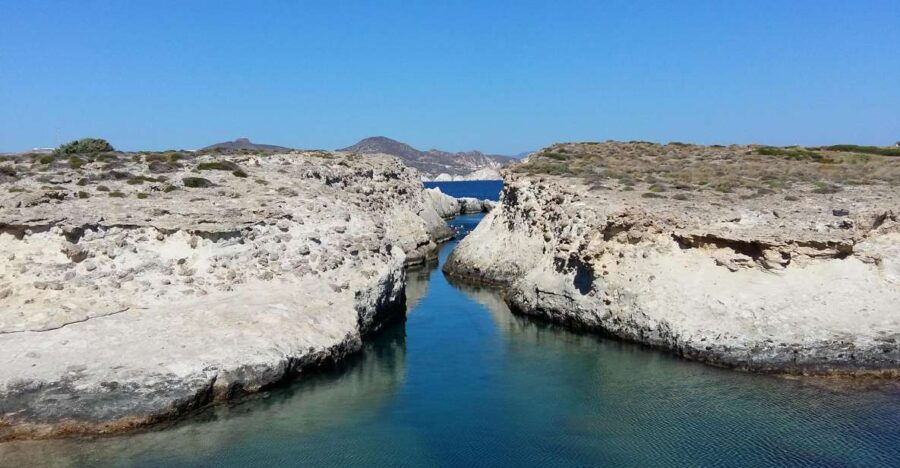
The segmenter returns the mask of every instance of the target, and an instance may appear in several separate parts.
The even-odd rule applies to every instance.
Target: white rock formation
[[[432,181],[437,182],[462,181],[498,180],[502,179],[498,169],[494,168],[482,168],[465,175],[451,175],[446,173],[442,173],[435,177]]]
[[[494,168],[483,168],[472,172],[457,180],[465,180],[469,181],[480,180],[501,180],[502,178],[498,169]]]
[[[438,187],[425,189],[426,196],[437,214],[444,218],[451,218],[463,214],[488,212],[496,206],[496,202],[488,200],[482,200],[472,197],[463,197],[457,198],[443,193]]]
[[[900,194],[865,187],[850,187],[835,195],[801,195],[788,202],[780,193],[726,204],[699,194],[691,201],[642,197],[636,192],[595,189],[580,179],[507,173],[502,201],[454,251],[443,269],[455,277],[506,286],[506,300],[514,310],[578,328],[594,330],[672,351],[680,355],[718,365],[755,371],[785,373],[900,375],[900,214]]]
[[[341,157],[326,153],[165,159],[157,155],[106,157],[73,170],[65,159],[46,165],[19,160],[6,164],[0,184],[0,434],[0,439],[112,432],[152,423],[208,404],[262,388],[313,367],[331,363],[360,348],[361,339],[404,311],[404,265],[421,262],[435,254],[437,243],[452,235],[425,194],[415,173],[389,157]]]

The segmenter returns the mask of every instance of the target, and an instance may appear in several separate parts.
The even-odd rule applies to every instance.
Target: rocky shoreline
[[[877,183],[846,186],[828,193],[802,181],[779,191],[745,190],[736,184],[733,191],[706,191],[698,187],[652,189],[660,186],[659,175],[644,184],[598,176],[613,167],[598,155],[629,151],[629,158],[656,151],[662,165],[691,151],[731,157],[727,150],[754,161],[753,148],[663,147],[658,144],[559,144],[518,170],[505,170],[502,201],[452,253],[443,271],[458,279],[502,286],[509,306],[517,313],[666,350],[681,356],[719,366],[756,372],[786,374],[900,377],[900,223],[897,216],[900,198],[894,190]],[[549,174],[546,167],[562,173],[557,161],[572,161],[584,174]],[[771,162],[799,171],[811,169],[795,165],[822,163],[792,160]]]
[[[425,193],[417,174],[392,158],[311,152],[260,156],[209,156],[108,154],[101,157],[36,161],[17,159],[0,162],[0,239],[4,260],[0,265],[0,350],[0,440],[116,433],[172,419],[201,407],[255,392],[358,352],[365,337],[405,312],[405,266],[422,263],[435,256],[438,244],[453,235]]]
[[[497,206],[497,202],[489,200],[482,200],[472,197],[455,197],[445,194],[437,187],[433,188],[425,189],[426,194],[438,215],[445,219],[452,218],[460,215],[478,213],[485,213],[489,212]]]
[[[477,212],[487,213],[480,225],[459,244],[443,267],[448,276],[504,287],[506,303],[518,313],[651,346],[714,365],[762,373],[900,377],[900,242],[899,195],[889,187],[900,172],[891,160],[882,166],[822,168],[820,160],[758,160],[753,147],[696,147],[606,143],[563,145],[533,154],[523,165],[505,171],[501,203],[448,196],[437,189],[424,189],[417,173],[389,157],[317,152],[261,155],[105,154],[86,156],[0,159],[0,350],[0,440],[123,432],[176,418],[194,410],[271,387],[359,351],[365,337],[406,313],[406,267],[434,259],[439,244],[454,235],[442,218]],[[695,152],[704,155],[691,170],[703,174],[766,172],[759,167],[774,167],[786,174],[839,174],[848,178],[877,169],[882,179],[842,186],[768,179],[778,190],[750,187],[756,180],[738,180],[733,188],[675,181]],[[628,164],[652,153],[648,174],[616,172],[619,151]],[[724,166],[745,160],[765,165],[705,171],[707,157]]]

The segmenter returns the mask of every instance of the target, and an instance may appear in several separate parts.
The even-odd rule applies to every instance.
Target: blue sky
[[[82,136],[104,137],[121,149],[193,148],[245,135],[258,142],[308,148],[334,148],[349,145],[365,136],[384,135],[426,148],[516,153],[560,141],[620,139],[713,143],[822,144],[844,142],[887,145],[900,139],[900,1],[641,1],[379,2],[77,1],[55,2],[0,0],[0,152],[55,145]]]

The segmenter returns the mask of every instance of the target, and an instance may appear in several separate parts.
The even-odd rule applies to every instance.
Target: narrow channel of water
[[[728,371],[686,361],[642,347],[569,332],[512,315],[494,290],[450,283],[435,265],[410,272],[408,320],[394,325],[366,346],[365,352],[341,369],[308,378],[246,402],[210,410],[172,428],[128,436],[88,440],[44,441],[0,445],[0,465],[31,466],[370,466],[710,466],[740,466],[770,464],[830,466],[890,466],[900,462],[900,393],[894,388],[842,387]],[[479,222],[481,214],[456,218],[452,224],[464,234]],[[442,247],[439,261],[443,263],[455,242]]]

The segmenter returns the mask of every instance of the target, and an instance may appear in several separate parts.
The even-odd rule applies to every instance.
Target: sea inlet
[[[0,443],[0,465],[5,466],[468,466],[754,466],[763,465],[822,466],[896,466],[900,457],[900,390],[885,384],[785,378],[735,372],[686,361],[666,353],[593,335],[578,334],[511,314],[496,289],[451,282],[438,269],[457,242],[451,241],[442,246],[437,263],[409,271],[407,319],[392,325],[367,344],[362,353],[340,366],[226,406],[212,408],[163,428],[117,437]],[[456,196],[498,197],[499,183],[440,183],[441,189]],[[460,216],[450,222],[460,238],[478,224],[481,215]]]

